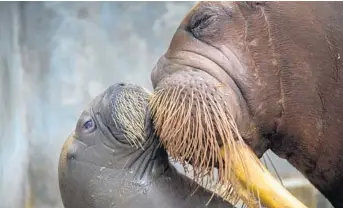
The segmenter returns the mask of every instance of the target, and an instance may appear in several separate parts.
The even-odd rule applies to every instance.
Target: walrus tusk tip
[[[247,145],[243,144],[244,145],[237,145],[238,150],[243,156],[247,165],[243,168],[241,161],[237,160],[232,160],[232,171],[234,175],[245,189],[246,190],[235,190],[240,197],[242,197],[243,202],[250,206],[254,207],[251,202],[251,198],[244,198],[244,196],[251,197],[251,194],[246,194],[249,190],[253,192],[254,196],[258,196],[261,204],[269,208],[308,208],[283,187],[271,174],[249,148]],[[224,154],[225,151],[222,149],[221,153]]]

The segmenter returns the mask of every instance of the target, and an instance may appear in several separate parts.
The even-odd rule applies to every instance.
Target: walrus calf
[[[259,158],[269,149],[280,157],[286,159],[304,175],[336,207],[343,207],[342,191],[343,187],[343,77],[342,59],[343,51],[343,2],[324,1],[320,2],[222,2],[199,2],[186,16],[175,33],[167,51],[159,60],[152,72],[151,77],[155,91],[150,103],[152,115],[156,131],[165,147],[175,159],[190,161],[195,167],[206,170],[218,167],[223,183],[231,177],[227,175],[238,170],[231,165],[238,164],[236,159],[245,155],[239,150],[241,141],[248,145]],[[270,206],[284,207],[284,204],[273,204],[274,199],[282,199],[259,189],[261,202]],[[251,165],[246,160],[241,159],[247,171]],[[253,185],[262,181],[250,180]],[[270,186],[264,183],[260,188]],[[291,207],[297,207],[290,204],[285,201]]]
[[[189,208],[213,207],[230,208],[234,207],[221,199],[215,196],[211,199],[212,194],[201,187],[195,187],[193,181],[178,173],[174,167],[170,165],[166,151],[160,144],[158,138],[154,134],[150,119],[145,119],[149,93],[139,86],[122,83],[113,85],[95,99],[87,109],[83,111],[77,123],[75,130],[65,143],[60,156],[59,171],[59,180],[61,196],[65,208],[108,208],[112,207],[121,208]]]

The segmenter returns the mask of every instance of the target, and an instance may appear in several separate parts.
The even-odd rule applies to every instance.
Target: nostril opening
[[[67,159],[70,160],[74,160],[76,157],[77,156],[73,153],[68,153],[67,155]]]
[[[72,145],[71,143],[67,150],[67,155],[66,155],[68,160],[72,160],[76,159],[77,151],[77,146],[73,143]]]
[[[125,84],[124,83],[120,83],[117,85],[121,86],[125,86]]]

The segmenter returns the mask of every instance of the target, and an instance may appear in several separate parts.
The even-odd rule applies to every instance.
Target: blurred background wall
[[[151,90],[150,71],[160,55],[164,53],[175,30],[182,18],[195,2],[4,2],[0,2],[0,125],[0,208],[62,208],[57,181],[57,163],[62,144],[75,125],[81,111],[93,97],[115,82],[124,81],[141,85]],[[311,207],[328,207],[324,198],[295,170],[286,162],[269,153],[286,186]]]

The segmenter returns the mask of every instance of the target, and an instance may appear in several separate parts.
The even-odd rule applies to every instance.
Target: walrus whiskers
[[[157,90],[151,97],[149,101],[151,112],[155,127],[156,134],[160,136],[161,143],[165,147],[172,158],[184,165],[185,161],[189,161],[193,166],[194,178],[197,182],[201,182],[201,178],[205,175],[209,176],[211,182],[213,182],[217,185],[221,184],[225,184],[225,188],[221,188],[220,196],[224,197],[232,203],[237,203],[239,199],[237,192],[242,188],[232,172],[231,163],[239,161],[242,165],[246,179],[250,177],[245,167],[245,157],[238,151],[237,146],[244,144],[243,140],[239,133],[232,115],[228,110],[221,105],[227,106],[225,102],[218,98],[213,94],[204,93],[200,90],[191,89],[186,91],[183,87],[176,86]],[[252,204],[258,203],[258,196],[251,191],[248,197]],[[218,169],[219,181],[215,182],[214,176],[213,172],[217,163]],[[223,155],[221,151],[225,151]]]
[[[127,141],[132,145],[138,148],[138,147],[143,148],[142,144],[145,137],[144,135],[144,120],[145,116],[144,112],[146,105],[145,107],[144,103],[148,102],[141,99],[148,99],[144,96],[140,96],[136,94],[141,94],[141,91],[136,91],[130,90],[133,92],[127,93],[119,93],[116,97],[117,102],[112,101],[112,109],[119,109],[115,112],[112,112],[113,121],[117,126],[122,125],[124,130],[127,137]],[[127,105],[130,101],[136,104],[135,106]],[[119,125],[116,121],[122,121]],[[131,113],[125,113],[129,111]]]

